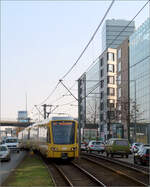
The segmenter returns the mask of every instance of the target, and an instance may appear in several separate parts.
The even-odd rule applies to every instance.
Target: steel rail
[[[106,187],[106,185],[104,184],[94,176],[84,169],[75,163],[74,162],[70,162],[70,164],[71,164],[78,169],[83,173],[90,178],[96,183],[100,186]],[[56,164],[54,163],[55,162],[51,163],[51,167],[52,165],[61,175],[65,181],[68,185],[69,186],[73,187],[74,186],[73,184],[65,174],[63,170]],[[58,186],[57,185],[52,172],[50,170],[48,160],[44,158],[39,155],[40,159],[43,160],[44,164],[47,168],[52,179],[54,186]]]
[[[105,160],[107,160],[107,161],[115,163],[121,166],[123,166],[127,168],[132,169],[134,171],[140,172],[141,173],[147,176],[150,176],[150,173],[143,170],[141,170],[146,168],[140,167],[140,170],[139,167],[137,168],[136,169],[137,165],[134,165],[136,164],[126,162],[112,158],[111,159],[103,155],[97,155],[93,153],[91,154],[84,153],[83,155],[88,155],[86,156],[90,155],[90,156]]]
[[[74,186],[65,174],[61,168],[60,170],[60,166],[59,168],[56,164],[53,163],[54,166],[59,172],[68,184],[68,185],[73,187]]]
[[[119,174],[117,175],[121,175],[133,181],[134,182],[135,182],[139,185],[143,186],[147,186],[148,185],[140,181],[135,178],[128,175],[122,172],[107,166],[103,164],[93,160],[89,158],[83,157],[81,158],[84,159],[96,164],[105,168],[112,171],[113,172]]]
[[[99,180],[94,176],[80,166],[73,162],[71,163],[80,170],[89,177],[95,182],[99,185],[105,187],[107,186]]]

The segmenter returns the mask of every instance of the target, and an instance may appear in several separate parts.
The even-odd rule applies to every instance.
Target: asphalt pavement
[[[114,155],[113,158],[124,161],[125,162],[134,163],[134,155],[133,154],[129,154],[129,157],[127,158],[124,156],[122,159],[121,155]],[[102,154],[106,156],[106,153],[104,153]],[[111,157],[110,154],[109,157]]]
[[[121,160],[125,162],[134,163],[134,155],[132,154],[131,153],[127,159],[125,156],[123,158],[119,156],[113,157],[119,160]]]
[[[1,161],[0,164],[0,187],[1,185],[4,181],[10,174],[18,165],[23,159],[26,155],[28,153],[25,151],[20,151],[20,153],[15,152],[11,152],[11,160],[9,161]]]

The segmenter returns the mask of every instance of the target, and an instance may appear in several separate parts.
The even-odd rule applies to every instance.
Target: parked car
[[[92,142],[91,140],[87,146],[87,152],[97,151],[99,154],[100,152],[103,153],[104,151],[104,143],[101,141],[95,141],[93,140]]]
[[[81,151],[86,151],[87,147],[88,146],[84,143],[81,143]]]
[[[145,147],[150,147],[150,144],[141,144],[138,148],[138,153],[140,151]]]
[[[132,144],[130,149],[132,153],[134,153],[138,152],[139,149],[142,144],[143,143],[134,143]]]
[[[121,155],[123,157],[125,155],[127,159],[128,157],[128,156],[130,153],[130,148],[129,141],[126,139],[116,138],[113,138],[109,139],[105,145],[105,151],[107,156],[107,158],[110,154],[112,158],[115,155]]]
[[[142,149],[136,153],[134,155],[134,163],[136,164],[149,165],[150,157],[150,147],[149,146],[145,147],[147,146],[143,147],[143,149]]]
[[[18,138],[14,137],[8,137],[4,139],[2,143],[2,145],[4,145],[8,147],[8,149],[15,151],[17,151],[19,154],[20,147],[19,149],[19,145]]]
[[[9,161],[11,159],[10,156],[10,150],[6,147],[8,146],[2,145],[0,145],[0,159],[1,161],[5,160]]]

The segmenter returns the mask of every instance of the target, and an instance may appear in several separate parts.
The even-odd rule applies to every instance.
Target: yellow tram
[[[42,122],[36,123],[24,130],[20,132],[19,133],[18,137],[21,137],[20,140],[24,146],[24,148],[29,148],[33,150],[34,151],[38,151],[43,155],[48,158],[53,158],[72,159],[77,158],[79,155],[79,148],[77,140],[77,135],[78,123],[71,117],[53,117],[49,119]]]

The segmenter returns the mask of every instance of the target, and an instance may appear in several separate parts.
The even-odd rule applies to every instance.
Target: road
[[[0,162],[0,186],[4,181],[9,175],[17,166],[21,161],[27,153],[28,152],[22,151],[19,152],[21,153],[11,152],[11,161],[7,162],[6,161]]]

